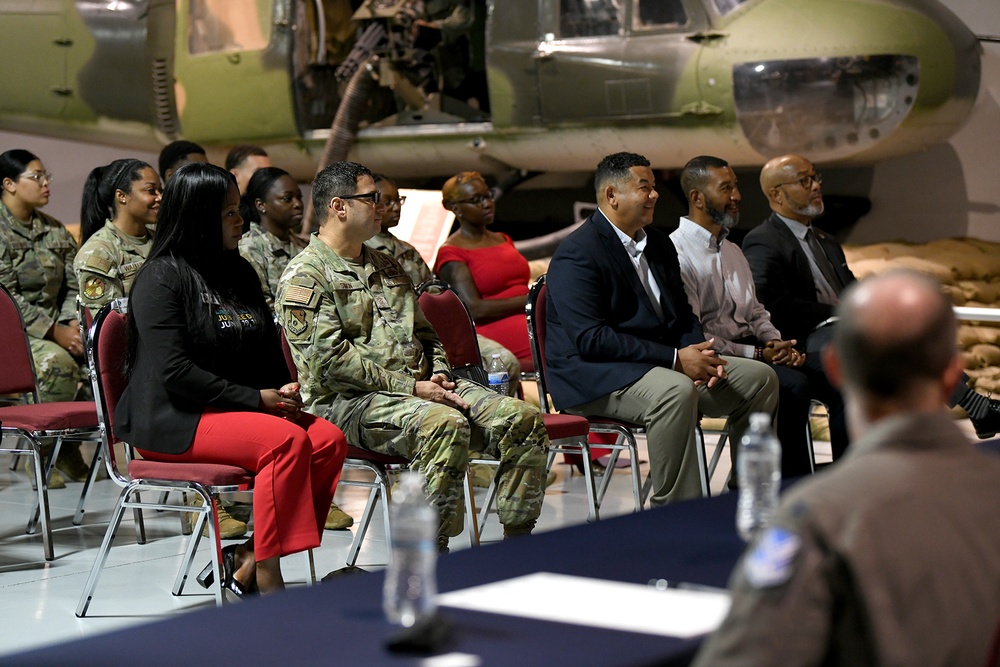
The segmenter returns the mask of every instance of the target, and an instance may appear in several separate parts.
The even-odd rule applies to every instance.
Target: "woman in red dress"
[[[527,261],[516,249],[510,236],[487,229],[494,220],[495,206],[492,193],[478,172],[461,172],[447,181],[442,190],[444,207],[455,215],[459,228],[438,250],[435,272],[453,287],[468,307],[480,334],[498,342],[515,354],[525,371],[533,368],[526,324],[525,309],[530,273]]]

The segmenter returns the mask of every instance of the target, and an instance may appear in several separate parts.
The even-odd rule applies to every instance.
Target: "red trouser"
[[[221,412],[209,410],[202,415],[193,442],[186,452],[176,455],[139,450],[144,457],[154,461],[228,464],[244,468],[256,475],[253,498],[254,516],[254,553],[257,561],[318,547],[347,450],[346,439],[338,427],[321,418],[305,413],[295,422],[262,412]]]

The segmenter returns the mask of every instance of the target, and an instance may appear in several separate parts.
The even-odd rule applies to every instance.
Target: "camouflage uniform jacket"
[[[364,243],[369,247],[389,255],[398,261],[404,271],[409,277],[414,287],[418,287],[425,282],[434,278],[433,273],[414,246],[396,237],[389,230],[378,234]]]
[[[95,315],[100,308],[114,299],[127,295],[136,274],[147,257],[152,245],[152,236],[148,234],[141,238],[130,236],[122,232],[108,220],[103,228],[94,233],[83,245],[77,254],[74,265],[83,304]]]
[[[252,265],[259,277],[267,304],[273,311],[280,277],[291,259],[300,253],[306,246],[306,242],[292,233],[288,242],[284,242],[257,223],[251,223],[250,229],[239,242],[239,252]]]
[[[17,219],[0,201],[0,283],[10,291],[20,311],[29,336],[43,339],[55,323],[65,324],[76,319],[76,301],[78,285],[73,269],[77,248],[75,240],[62,224],[46,214],[36,211],[28,225]]]
[[[302,395],[308,410],[325,416],[347,432],[375,392],[389,392],[412,396],[416,380],[428,380],[433,371],[450,369],[442,343],[418,306],[415,292],[409,279],[395,260],[386,255],[364,247],[361,257],[364,266],[344,260],[315,235],[306,248],[290,262],[281,278],[277,301],[277,316],[286,334],[299,375]]]

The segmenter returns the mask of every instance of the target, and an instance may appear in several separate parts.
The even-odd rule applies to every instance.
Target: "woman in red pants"
[[[126,372],[130,381],[116,409],[117,436],[134,445],[146,458],[158,461],[231,464],[255,473],[254,508],[255,533],[246,543],[223,550],[224,585],[239,595],[256,587],[263,593],[283,588],[279,557],[318,546],[346,452],[346,442],[339,428],[323,419],[301,412],[302,402],[297,385],[290,382],[274,322],[254,270],[237,252],[242,226],[236,182],[229,172],[205,163],[191,163],[174,173],[163,194],[154,244],[131,289]]]

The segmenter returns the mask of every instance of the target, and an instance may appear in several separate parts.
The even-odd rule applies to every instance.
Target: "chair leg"
[[[51,479],[52,474],[55,468],[55,464],[61,448],[62,438],[56,438],[51,455],[44,468],[45,473],[45,484],[46,490]],[[37,498],[28,522],[26,532],[29,534],[34,534],[40,514],[40,503]],[[41,452],[41,445],[39,442],[39,452]]]
[[[357,524],[354,537],[348,553],[347,566],[351,567],[355,565],[364,539],[371,521],[375,506],[379,502],[382,492],[377,479],[373,486],[370,488],[369,497],[362,514]],[[388,540],[388,532],[386,546],[387,550],[391,555],[391,546]],[[382,501],[384,505],[388,506],[388,499]],[[388,518],[386,515],[386,523],[388,526]]]
[[[475,501],[474,488],[472,484],[472,475],[471,468],[467,468],[465,478],[465,503],[467,523],[467,528],[469,532],[470,547],[476,547],[480,545],[480,530]],[[488,505],[485,506],[483,511],[488,510]]]
[[[700,479],[702,490],[702,497],[708,497],[711,495],[709,482],[708,467],[704,437],[700,427],[696,427],[696,439],[697,457]]]
[[[76,610],[76,616],[80,618],[85,617],[97,586],[100,575],[106,563],[111,547],[124,513],[126,500],[132,491],[131,487],[126,487],[121,494],[114,510],[108,527]]]
[[[99,446],[95,449],[95,453],[90,466],[90,472],[84,484],[78,504],[77,509],[72,521],[73,525],[80,526],[82,523],[85,510],[85,505],[93,486],[96,482],[100,471],[100,467],[103,461],[101,454],[101,447]]]
[[[594,522],[600,520],[599,510],[600,506],[600,501],[597,493],[590,450],[588,441],[581,443],[581,455],[589,506],[588,511],[588,522]]]
[[[49,561],[54,560],[54,551],[52,535],[50,511],[47,493],[47,484],[43,478],[43,457],[40,443],[29,436],[28,440],[32,448],[33,469],[35,478],[38,510],[36,512],[41,518],[44,560]],[[33,522],[29,522],[29,533],[33,532]]]
[[[202,530],[209,516],[210,510],[205,504],[197,508],[192,508],[191,511],[199,514],[198,518],[195,523],[195,531],[187,546],[183,560],[176,576],[174,584],[172,588],[172,594],[178,596],[182,594],[185,586],[190,575],[192,565],[202,537]],[[182,516],[185,512],[181,512]]]
[[[316,581],[316,577],[314,553],[312,549],[308,549],[305,553],[306,569],[306,583],[307,587],[311,587],[315,585]]]

